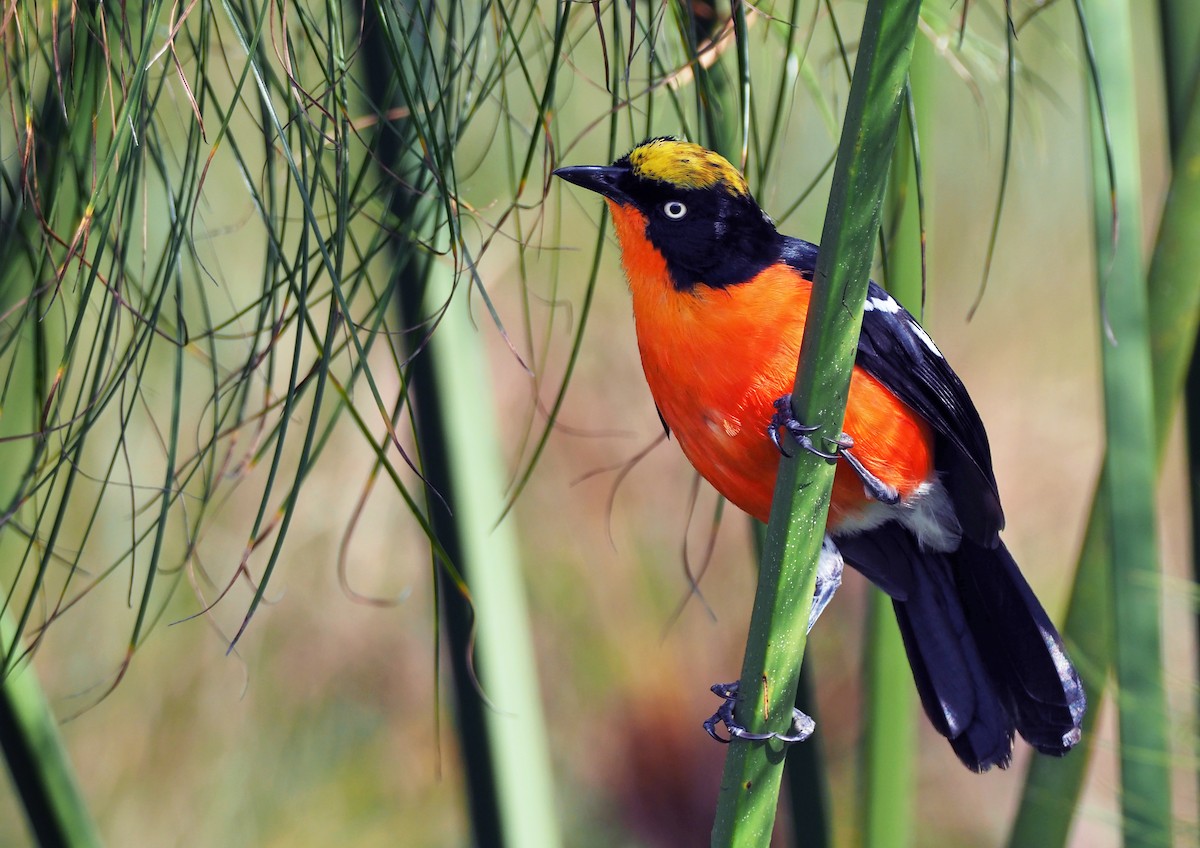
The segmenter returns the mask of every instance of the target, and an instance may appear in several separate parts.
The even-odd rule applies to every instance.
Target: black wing
[[[963,384],[916,319],[881,287],[870,281],[856,362],[929,423],[936,435],[935,466],[953,501],[964,535],[988,548],[998,544],[998,535],[1004,524],[985,428]],[[789,237],[782,247],[781,258],[811,280],[815,267],[817,246]]]

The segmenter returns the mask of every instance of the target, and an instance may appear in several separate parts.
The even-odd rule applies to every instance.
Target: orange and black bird
[[[780,233],[752,197],[744,177],[723,157],[694,143],[664,137],[647,140],[611,165],[563,167],[555,175],[603,195],[611,212],[632,299],[638,345],[646,379],[664,425],[696,469],[729,501],[766,523],[779,463],[779,430],[789,431],[803,447],[837,460],[825,544],[891,596],[920,699],[930,720],[968,767],[977,771],[1009,764],[1015,731],[1042,753],[1063,756],[1079,739],[1087,699],[1060,637],[999,537],[1004,521],[984,426],[963,385],[934,342],[908,311],[878,285],[870,283],[840,444],[827,454],[809,441],[806,428],[791,417],[790,398],[819,247]],[[824,589],[814,605],[818,613],[840,578],[827,572],[823,554]]]

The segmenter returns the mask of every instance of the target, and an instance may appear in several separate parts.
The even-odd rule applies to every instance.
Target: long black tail
[[[1005,547],[985,548],[964,538],[959,549],[949,554],[920,550],[915,538],[896,522],[866,533],[836,540],[846,559],[890,594],[923,707],[936,729],[948,738],[956,754],[970,768],[979,772],[994,766],[1007,767],[1011,757],[1014,729],[1040,752],[1062,756],[1078,741],[1086,700],[1077,674],[1067,657],[1059,635]]]

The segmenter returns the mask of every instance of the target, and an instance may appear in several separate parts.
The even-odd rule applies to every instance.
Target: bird
[[[790,399],[819,247],[781,232],[753,198],[743,174],[718,153],[686,140],[662,136],[648,139],[611,164],[558,167],[555,176],[602,195],[611,214],[632,308],[641,365],[662,424],[697,471],[726,499],[761,522],[769,517],[784,430],[801,445],[836,462],[818,583],[815,616],[837,586],[842,558],[890,596],[920,701],[931,723],[967,767],[979,772],[1011,763],[1015,732],[1043,754],[1063,756],[1080,740],[1086,695],[1057,631],[1000,537],[1004,518],[984,425],[966,389],[930,335],[894,297],[870,281],[843,425],[844,436],[825,450],[808,436],[816,429],[794,420]]]

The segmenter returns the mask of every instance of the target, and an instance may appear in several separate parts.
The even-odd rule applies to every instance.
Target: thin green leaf
[[[997,194],[979,288],[975,299],[967,311],[968,321],[972,318],[981,304],[986,291],[998,238],[999,229],[1007,191],[1013,151],[1013,137],[1016,102],[1015,84],[1017,73],[1016,50],[1016,34],[1012,18],[1011,0],[1005,0],[1005,13],[1007,21],[1005,28],[1007,58],[1006,67],[1006,119],[1000,183]],[[965,32],[966,9],[963,10],[963,29]],[[960,30],[960,46],[963,38]]]

